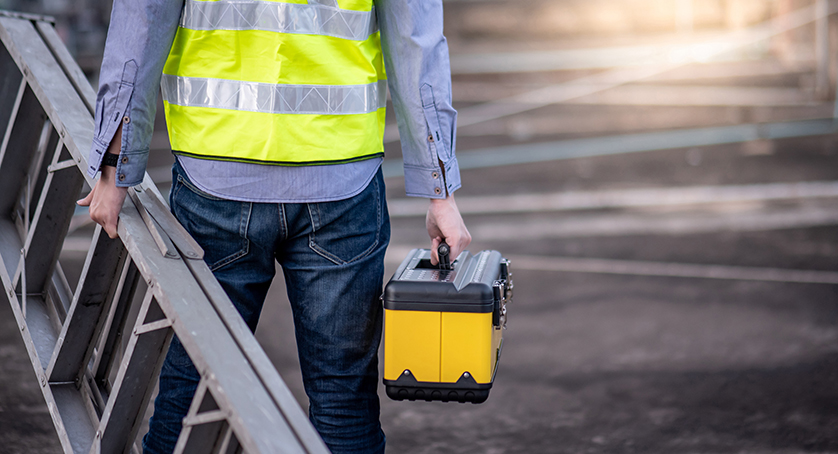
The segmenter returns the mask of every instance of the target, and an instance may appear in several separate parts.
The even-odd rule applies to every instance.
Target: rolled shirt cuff
[[[405,190],[407,196],[441,199],[452,193],[461,187],[461,182],[458,164],[455,157],[445,164],[445,172],[443,173],[440,167],[424,167],[409,165],[404,165]]]

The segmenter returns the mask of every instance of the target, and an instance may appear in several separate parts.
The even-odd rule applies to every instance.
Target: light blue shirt
[[[442,0],[374,0],[389,86],[400,133],[407,196],[442,198],[460,188],[460,176],[455,153],[457,112],[452,108],[450,66],[447,42],[443,34]],[[183,6],[183,0],[116,0],[113,7],[100,76],[100,85],[97,98],[93,147],[90,152],[88,173],[93,176],[99,168],[102,158],[121,121],[123,130],[117,174],[117,186],[126,187],[141,183],[146,166],[162,69],[172,44]],[[237,200],[286,203],[337,200],[357,194],[366,186],[380,165],[380,158],[347,164],[300,167],[234,163],[179,157],[190,178],[203,189],[216,195]]]
[[[229,200],[274,203],[310,203],[340,200],[352,197],[363,191],[375,175],[383,159],[376,158],[350,163],[319,166],[301,166],[297,167],[264,165],[204,159],[178,155],[176,158],[186,172],[191,182],[207,193]]]

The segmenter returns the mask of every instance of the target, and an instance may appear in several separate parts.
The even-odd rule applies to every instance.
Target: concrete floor
[[[759,453],[838,452],[838,285],[824,285],[591,274],[523,269],[515,272],[516,291],[497,379],[488,401],[481,405],[382,401],[382,421],[388,437],[388,452],[401,453],[755,452]],[[461,196],[560,190],[566,188],[594,190],[644,186],[667,187],[714,183],[765,183],[793,180],[834,180],[838,175],[838,156],[831,152],[836,136],[774,142],[770,155],[749,155],[735,145],[701,149],[705,160],[698,167],[688,163],[683,150],[587,159],[589,169],[580,175],[578,161],[465,172]],[[835,271],[838,261],[838,225],[805,225],[781,230],[723,230],[691,234],[636,233],[632,235],[551,237],[533,239],[513,235],[488,241],[476,235],[471,250],[498,249],[508,256],[587,257]],[[43,453],[59,451],[47,413],[8,307],[0,307],[0,453]],[[298,399],[305,402],[298,373],[292,327],[281,281],[272,289],[257,336]],[[530,223],[594,215],[614,216],[616,211],[563,212],[465,217],[473,232],[498,224]],[[421,217],[393,219],[393,247],[387,263],[390,274],[408,247],[423,247],[426,241]],[[715,204],[671,210],[615,210],[667,217],[733,214],[754,208],[747,204]],[[813,203],[804,199],[761,206],[765,213]],[[401,196],[400,180],[392,179],[388,189],[393,199]]]
[[[497,379],[488,401],[481,405],[383,401],[382,420],[388,439],[388,452],[405,453],[752,452],[769,453],[838,451],[838,286],[517,270],[515,274],[516,291]],[[838,160],[828,149],[835,137],[775,142],[772,154],[755,157],[742,152],[739,145],[703,149],[706,161],[698,167],[686,162],[683,149],[593,160],[594,173],[585,178],[573,177],[576,162],[467,172],[461,195],[489,195],[575,185],[593,189],[642,185],[670,187],[708,183],[769,183],[794,178],[835,179]],[[680,235],[650,234],[540,238],[512,237],[487,241],[476,235],[472,249],[498,249],[508,256],[523,255],[611,258],[779,268],[835,270],[838,263],[838,226],[821,225],[777,230],[727,230]],[[305,400],[296,370],[292,331],[281,285],[275,285],[257,336],[301,401]],[[421,217],[393,220],[393,246],[387,263],[392,273],[407,246],[422,246],[425,241]],[[588,212],[521,214],[466,217],[472,231],[516,219],[524,224],[543,218],[552,219],[591,216]],[[646,209],[648,216],[712,216],[719,212],[740,213],[752,208],[738,204],[714,204],[656,213]],[[401,190],[396,179],[388,189],[395,199]],[[803,200],[786,203],[793,206],[809,203]],[[768,203],[767,213],[781,209]]]

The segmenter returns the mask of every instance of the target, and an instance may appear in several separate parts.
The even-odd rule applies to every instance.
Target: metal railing
[[[252,453],[327,453],[328,450],[204,262],[201,249],[171,215],[160,193],[146,174],[143,184],[130,189],[119,220],[119,239],[112,240],[97,226],[76,286],[70,285],[58,259],[82,188],[96,183],[86,175],[86,156],[92,142],[95,93],[46,18],[0,12],[0,134],[0,279],[3,285],[2,299],[10,304],[65,453],[113,453],[132,452],[172,335],[178,336],[202,377],[175,452]]]

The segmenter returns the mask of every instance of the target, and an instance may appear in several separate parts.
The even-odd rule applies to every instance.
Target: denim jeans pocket
[[[307,204],[312,225],[312,230],[309,236],[309,246],[317,254],[338,265],[346,264],[362,259],[375,250],[380,240],[383,211],[383,183],[380,172],[361,193],[353,197],[341,201]]]
[[[172,193],[172,212],[204,250],[204,259],[212,271],[232,263],[248,254],[250,242],[247,237],[247,230],[250,218],[252,203],[225,200],[208,194],[195,187],[182,172],[176,169],[176,178]]]

